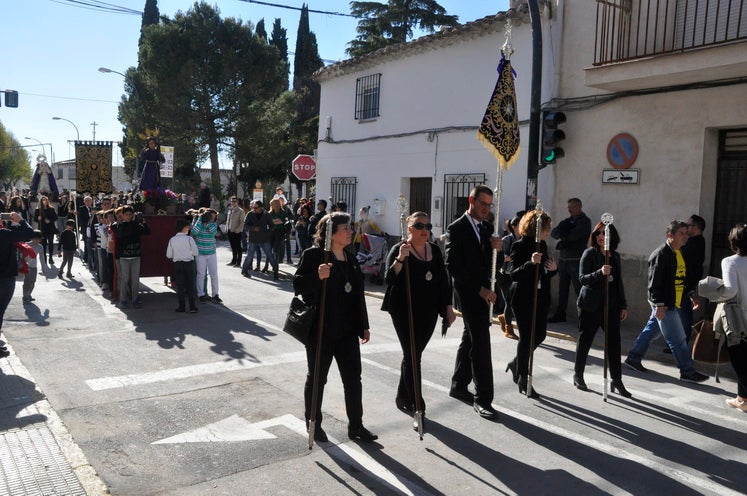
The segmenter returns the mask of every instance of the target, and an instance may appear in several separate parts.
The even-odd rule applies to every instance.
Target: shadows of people
[[[6,375],[4,371],[0,367],[0,433],[12,429],[22,429],[29,425],[47,421],[47,416],[36,413],[29,415],[17,416],[31,405],[45,397],[35,388],[35,384],[27,379],[16,375]]]

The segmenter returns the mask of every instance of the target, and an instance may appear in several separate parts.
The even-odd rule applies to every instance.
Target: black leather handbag
[[[316,307],[308,305],[302,300],[300,296],[295,295],[292,300],[290,305],[285,323],[282,330],[305,345],[307,344],[311,329],[316,316]]]

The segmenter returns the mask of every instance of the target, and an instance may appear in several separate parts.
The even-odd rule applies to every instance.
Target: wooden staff
[[[609,289],[610,275],[605,276],[604,295],[603,321],[604,331],[604,356],[603,379],[604,384],[603,397],[603,401],[606,402],[608,394],[608,343],[609,321]],[[604,264],[609,266],[610,234],[610,225],[613,221],[613,215],[609,213],[604,213],[600,219],[604,225],[604,236],[605,234],[604,247],[605,259]]]
[[[533,305],[529,355],[527,379],[526,397],[531,397],[533,389],[532,383],[533,381],[533,359],[534,345],[536,338],[536,330],[537,312],[539,296],[540,271],[542,264],[541,260],[535,268]],[[535,252],[541,252],[541,242],[542,220],[543,210],[540,202],[538,200],[535,209],[536,217],[535,248]]]
[[[414,327],[413,311],[411,295],[411,288],[410,271],[409,262],[410,258],[408,255],[404,262],[405,296],[407,305],[409,338],[410,342],[410,351],[411,367],[413,379],[413,390],[415,406],[414,420],[417,425],[417,431],[420,439],[422,442],[424,429],[423,424],[423,414],[421,398],[421,385],[419,369],[417,362],[417,354],[416,339]],[[400,225],[402,244],[407,243],[407,222],[406,218],[407,200],[401,196],[399,201],[400,213]]]
[[[327,280],[330,278],[324,278],[322,282],[319,307],[319,319],[318,324],[314,368],[314,373],[312,385],[312,400],[308,433],[308,441],[309,451],[313,446],[315,428],[317,420],[316,415],[319,398],[318,396],[321,355],[326,298]],[[329,254],[331,250],[331,240],[333,232],[333,224],[331,214],[328,214],[326,229],[326,234],[323,257],[323,263],[326,265],[329,261]]]

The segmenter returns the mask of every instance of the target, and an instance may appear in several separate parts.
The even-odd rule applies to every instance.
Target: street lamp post
[[[73,122],[68,119],[56,116],[52,117],[53,120],[61,120],[65,121],[69,123],[75,128],[76,132],[76,137],[77,141],[80,141],[80,137],[78,128],[77,127]]]
[[[123,77],[127,77],[123,73],[104,67],[99,67],[98,70],[99,72],[104,73],[113,73],[121,75]]]
[[[24,137],[24,139],[29,140],[35,141],[41,146],[42,150],[42,156],[43,154],[46,158],[46,152],[44,146],[44,144],[39,140],[35,138],[29,137]]]

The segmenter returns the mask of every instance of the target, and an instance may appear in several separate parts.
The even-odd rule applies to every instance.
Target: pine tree
[[[351,14],[360,18],[357,29],[358,35],[356,39],[348,43],[347,54],[353,57],[361,56],[387,46],[405,42],[413,36],[413,29],[419,29],[431,33],[439,26],[456,26],[458,22],[458,16],[447,15],[445,9],[435,0],[388,0],[387,3],[364,1],[351,1]]]

